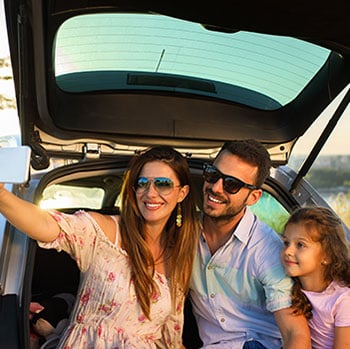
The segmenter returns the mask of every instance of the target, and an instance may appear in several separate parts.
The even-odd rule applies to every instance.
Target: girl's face
[[[145,164],[140,173],[139,178],[142,177],[142,182],[139,183],[144,187],[139,190],[136,190],[136,198],[138,207],[145,220],[147,225],[164,227],[172,212],[178,204],[176,203],[183,201],[189,191],[189,187],[187,186],[181,187],[178,179],[175,173],[169,165],[161,161],[153,161]],[[162,181],[169,179],[173,182],[173,187],[164,190],[164,188],[167,184]]]
[[[287,275],[294,277],[299,277],[303,288],[306,289],[310,287],[311,284],[316,286],[324,282],[323,273],[324,267],[327,262],[327,259],[323,250],[320,242],[313,241],[309,235],[304,224],[300,223],[294,224],[287,224],[283,238],[284,242],[284,246],[281,252],[281,258]]]

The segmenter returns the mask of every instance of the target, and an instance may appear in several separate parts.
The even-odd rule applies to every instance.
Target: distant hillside
[[[316,160],[307,174],[306,178],[313,186],[319,190],[338,188],[342,191],[348,191],[350,187],[350,155],[321,155]],[[290,167],[298,171],[306,157],[302,156],[293,156],[289,163]]]
[[[342,170],[350,170],[350,155],[321,155],[314,161],[316,162],[312,165],[312,169],[330,169],[335,171]],[[305,156],[292,156],[289,162],[289,166],[293,168],[293,169],[297,169],[301,166],[305,159]]]

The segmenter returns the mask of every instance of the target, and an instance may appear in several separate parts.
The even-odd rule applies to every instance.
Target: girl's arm
[[[334,342],[333,349],[350,349],[350,326],[346,327],[335,327],[334,338]]]
[[[302,315],[293,315],[293,308],[286,308],[274,312],[274,316],[281,333],[283,342],[283,349],[296,349],[294,348],[302,349],[311,349],[311,340],[310,333],[308,325],[306,318]]]
[[[59,226],[49,213],[41,209],[37,206],[19,198],[4,188],[4,184],[0,183],[0,213],[13,225],[21,231],[36,240],[39,240],[45,242],[49,242],[56,239],[60,231]]]

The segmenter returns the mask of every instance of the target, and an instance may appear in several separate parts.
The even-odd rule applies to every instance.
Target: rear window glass
[[[63,185],[59,184],[55,184],[50,186],[44,190],[40,204],[40,207],[46,209],[76,208],[101,209],[105,193],[103,189],[95,187],[87,187]]]
[[[236,102],[262,109],[277,109],[293,100],[309,82],[325,62],[329,54],[328,50],[294,38],[243,32],[230,33],[210,30],[201,25],[160,15],[121,13],[103,13],[77,16],[69,19],[59,28],[55,42],[54,65],[57,86],[68,92],[80,92],[122,90],[147,90],[170,91],[208,96]]]

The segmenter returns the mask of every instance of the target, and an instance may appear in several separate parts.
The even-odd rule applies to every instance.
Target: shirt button
[[[214,292],[213,294],[212,292],[210,295],[211,298],[214,298],[215,296]]]
[[[225,322],[225,318],[221,318],[220,320],[223,324]]]
[[[213,269],[213,266],[209,265],[208,267],[208,271],[209,270]]]

